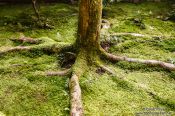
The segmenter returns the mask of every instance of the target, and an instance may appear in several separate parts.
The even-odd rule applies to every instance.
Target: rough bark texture
[[[82,0],[80,1],[79,10],[79,18],[77,39],[75,47],[79,49],[77,51],[78,53],[76,54],[80,54],[77,58],[77,63],[75,63],[74,67],[81,67],[78,62],[79,61],[78,58],[79,59],[92,62],[92,60],[97,53],[98,50],[100,46],[100,40],[99,42],[100,36],[101,21],[102,9],[102,0]],[[83,108],[81,98],[81,89],[79,84],[79,80],[80,74],[76,73],[76,70],[71,77],[69,86],[70,88],[71,100],[70,105],[71,103],[71,108],[70,115],[73,116],[82,116],[83,114]],[[83,58],[81,57],[82,55],[83,57]]]
[[[95,49],[99,48],[100,44],[99,45],[100,33],[101,24],[102,6],[102,0],[81,0],[80,3],[79,16],[78,33],[77,45],[81,48],[83,48],[89,51],[91,49]]]

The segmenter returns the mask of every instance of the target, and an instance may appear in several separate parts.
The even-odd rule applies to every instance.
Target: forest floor
[[[102,73],[98,74],[97,67],[93,66],[80,79],[80,84],[82,91],[83,102],[85,115],[90,116],[132,116],[139,113],[148,112],[161,112],[175,114],[175,72],[171,72],[163,69],[135,63],[119,62],[115,63],[103,62],[116,72],[116,75],[110,75],[106,73]],[[69,78],[65,76],[61,77],[55,76],[44,76],[45,73],[49,71],[56,71],[61,70],[61,55],[57,54],[45,53],[41,51],[36,51],[24,52],[15,52],[0,56],[0,116],[4,114],[11,116],[12,115],[22,116],[47,115],[51,116],[64,115],[69,115],[69,110],[70,110],[68,82]],[[149,2],[140,4],[121,3],[115,4],[105,8],[106,14],[105,18],[112,24],[108,34],[127,33],[139,33],[147,36],[142,37],[127,35],[118,36],[118,42],[113,45],[109,50],[111,53],[135,58],[148,59],[154,59],[168,62],[175,63],[175,22],[169,21],[163,21],[161,18],[169,12],[170,8],[169,4],[165,3],[154,3]],[[40,6],[41,16],[47,23],[47,27],[53,27],[50,29],[42,29],[37,26],[35,22],[36,20],[32,7],[29,5],[0,5],[0,50],[6,49],[10,47],[21,45],[29,46],[30,44],[14,42],[10,40],[17,37],[18,39],[22,32],[25,36],[35,38],[48,37],[56,41],[71,43],[75,42],[77,27],[78,7],[64,4],[48,4]],[[156,93],[153,95],[148,93],[148,91]]]

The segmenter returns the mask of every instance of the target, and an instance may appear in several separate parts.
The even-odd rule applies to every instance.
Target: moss
[[[69,108],[69,96],[67,92],[68,90],[67,81],[65,78],[59,77],[54,77],[48,78],[42,75],[43,73],[44,75],[46,71],[52,70],[51,71],[55,70],[60,66],[57,66],[56,57],[54,56],[42,55],[38,57],[31,57],[31,58],[25,55],[16,55],[12,57],[10,55],[0,60],[1,64],[0,69],[1,69],[0,78],[1,78],[0,85],[0,100],[1,98],[0,110],[4,112],[7,115],[47,115],[68,115],[68,111],[65,109]]]
[[[81,73],[82,69],[88,69],[80,79],[80,84],[82,89],[82,93],[85,112],[86,116],[99,115],[135,115],[135,113],[143,111],[144,108],[164,108],[167,112],[171,111],[174,113],[175,82],[174,78],[175,76],[174,72],[170,72],[162,69],[134,63],[120,62],[112,64],[107,61],[105,62],[110,68],[116,72],[116,76],[112,76],[105,74],[99,75],[95,72],[96,67],[85,67],[86,61],[84,58],[84,54],[81,54],[75,67],[78,73]],[[51,115],[55,116],[60,115],[69,115],[69,106],[68,77],[59,77],[55,76],[49,77],[42,76],[48,71],[55,71],[60,70],[60,65],[56,55],[50,54],[46,54],[40,51],[27,52],[11,53],[0,58],[0,114],[13,115]],[[153,38],[145,38],[126,36],[119,37],[124,40],[109,50],[114,54],[143,59],[155,59],[165,61],[175,58],[174,50],[174,23],[169,21],[163,21],[155,17],[166,14],[169,9],[168,3],[154,3],[149,2],[141,4],[118,3],[106,8],[108,14],[106,18],[112,23],[112,27],[109,33],[130,32],[153,36],[166,36],[157,41]],[[39,38],[44,36],[44,38],[40,38],[50,44],[54,41],[62,42],[64,47],[64,42],[73,43],[75,39],[75,35],[77,27],[77,7],[64,4],[51,4],[49,5],[42,5],[41,10],[42,16],[48,19],[48,23],[54,24],[55,29],[40,29],[34,26],[32,29],[23,27],[23,33],[27,36],[40,39]],[[24,10],[26,8],[31,16],[34,16],[30,5],[14,5],[10,6],[1,6],[0,13],[1,20],[0,25],[4,24],[1,21],[6,21],[12,22],[14,18],[17,20]],[[6,47],[17,46],[8,38],[18,38],[20,34],[19,30],[14,30],[21,25],[13,24],[0,26],[0,50]],[[141,18],[146,27],[146,30],[141,30],[130,21],[131,18]],[[154,98],[146,92],[148,91],[152,91],[158,96]],[[169,36],[173,36],[172,40]]]
[[[167,50],[171,52],[174,52],[175,50],[175,39],[173,37],[172,39],[168,39],[164,40],[163,41],[159,43],[160,47],[165,48],[163,49]]]

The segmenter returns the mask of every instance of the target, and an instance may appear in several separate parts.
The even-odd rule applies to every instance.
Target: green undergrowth
[[[175,113],[175,102],[174,98],[175,94],[175,72],[171,72],[158,67],[153,67],[141,64],[124,62],[111,63],[105,60],[104,64],[116,72],[116,75],[100,74],[96,73],[97,68],[92,66],[80,79],[80,83],[82,90],[82,95],[85,115],[90,116],[132,116],[146,111],[150,111],[149,108],[157,108],[166,112]],[[48,115],[55,116],[62,116],[69,115],[70,106],[69,101],[68,81],[69,77],[60,77],[52,76],[50,77],[43,75],[47,72],[61,70],[59,62],[59,55],[49,53],[45,53],[41,51],[32,51],[28,52],[16,52],[1,56],[0,57],[0,116],[2,113],[8,116],[18,115],[21,116],[25,115],[38,116]],[[145,59],[154,59],[168,62],[175,63],[175,23],[171,21],[164,21],[156,17],[159,16],[164,16],[171,9],[168,3],[156,3],[148,2],[139,4],[122,3],[112,4],[111,7],[106,7],[107,14],[106,18],[112,23],[109,33],[128,32],[138,33],[150,36],[147,37],[120,36],[121,42],[116,44],[109,49],[110,53],[131,57]],[[77,7],[64,4],[42,4],[40,8],[41,16],[52,28],[50,29],[44,29],[37,26],[36,22],[36,18],[30,5],[10,5],[0,6],[0,49],[4,49],[8,47],[20,45],[24,45],[26,44],[14,43],[9,39],[18,38],[22,32],[26,36],[35,38],[48,37],[56,41],[73,43],[76,37],[77,25],[77,18],[78,14]],[[145,29],[141,28],[132,21],[137,18],[141,19],[141,23],[145,25]],[[76,68],[80,71],[82,67]],[[82,66],[81,62],[77,63]]]

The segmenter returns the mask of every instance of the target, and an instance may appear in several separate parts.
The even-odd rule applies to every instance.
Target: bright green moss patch
[[[118,68],[118,65],[114,66],[111,66],[116,69],[115,70],[117,75],[115,76],[101,75],[95,74],[95,72],[92,73],[92,71],[85,74],[85,77],[81,78],[81,85],[83,93],[83,97],[85,109],[85,114],[89,116],[94,115],[134,115],[138,112],[143,112],[144,107],[145,108],[162,108],[167,112],[175,113],[174,112],[174,102],[173,96],[175,95],[173,91],[174,91],[174,79],[168,76],[169,72],[164,71],[160,72],[161,70],[154,71],[153,69],[152,71],[146,70],[143,71],[139,70],[135,70],[135,71],[128,69],[130,70],[122,69]],[[157,95],[156,96],[152,96],[147,92],[153,92]]]
[[[59,66],[58,65],[55,56],[42,55],[38,57],[27,57],[23,55],[22,56],[18,55],[14,55],[16,56],[6,56],[2,59],[0,61],[1,64],[0,69],[1,70],[0,77],[1,78],[0,85],[0,110],[4,112],[5,114],[10,115],[63,115],[67,115],[68,113],[67,109],[69,109],[69,96],[67,92],[68,90],[68,86],[67,79],[63,77],[47,77],[42,75],[49,71],[57,70]]]

